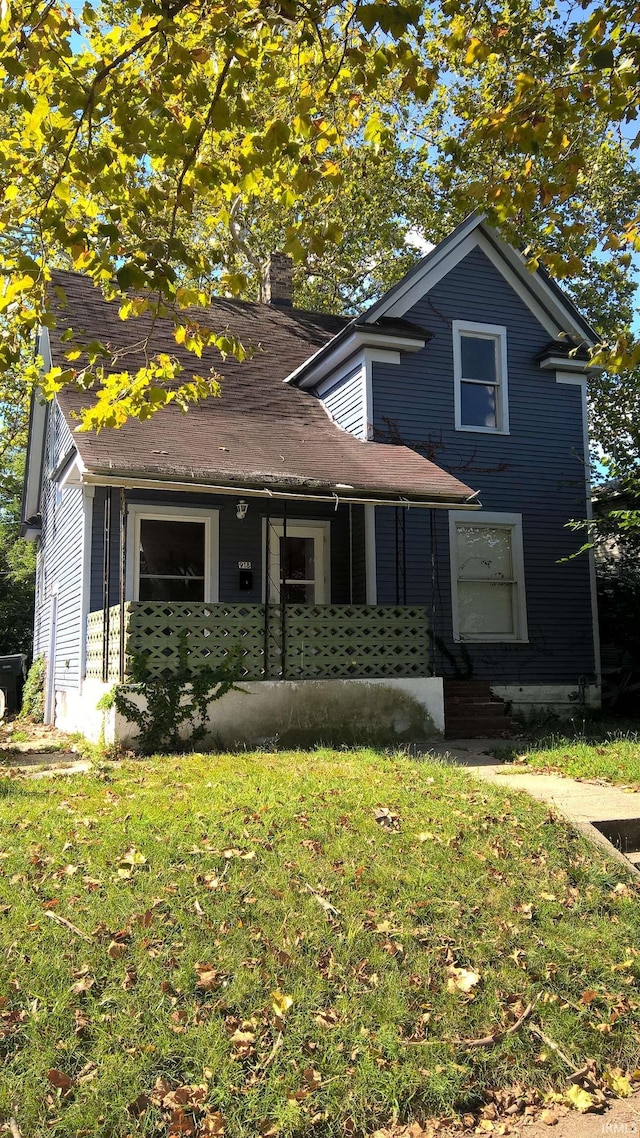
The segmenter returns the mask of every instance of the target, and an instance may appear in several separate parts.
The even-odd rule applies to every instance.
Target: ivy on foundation
[[[222,663],[215,668],[203,667],[193,670],[189,667],[186,633],[180,636],[179,667],[169,675],[160,677],[148,675],[144,655],[130,659],[131,682],[116,685],[109,694],[109,703],[130,723],[139,728],[135,747],[141,753],[147,755],[159,752],[194,749],[207,735],[206,723],[210,704],[220,699],[231,690],[244,691],[236,683],[240,679],[242,651],[239,645],[229,652]],[[141,707],[132,695],[142,696]]]

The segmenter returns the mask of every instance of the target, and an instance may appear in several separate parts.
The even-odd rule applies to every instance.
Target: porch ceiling
[[[258,350],[244,362],[204,352],[202,363],[217,370],[222,376],[222,396],[201,401],[185,414],[172,404],[146,422],[129,422],[118,430],[105,430],[100,433],[74,433],[84,477],[91,481],[123,479],[142,482],[159,481],[278,494],[327,495],[349,500],[406,500],[419,505],[467,505],[475,491],[408,447],[361,441],[336,426],[315,397],[281,381],[346,324],[344,320],[329,315],[219,299],[205,312],[198,310],[197,317],[220,329],[226,328]],[[89,280],[76,273],[56,273],[54,282],[64,288],[75,328],[84,319],[88,337],[123,348],[149,334],[149,351],[176,354],[188,373],[201,364],[175,343],[171,322],[158,320],[154,327],[145,317],[125,322],[118,318],[118,305],[107,304]],[[91,394],[64,390],[57,399],[72,431],[78,424],[73,414],[92,401]],[[52,364],[63,366],[65,345],[59,338],[66,322],[63,317],[51,334]]]

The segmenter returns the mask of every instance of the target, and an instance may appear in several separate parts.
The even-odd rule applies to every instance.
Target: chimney
[[[293,283],[292,279],[293,269],[292,259],[289,255],[277,252],[271,253],[263,269],[262,283],[260,291],[260,299],[262,303],[291,307],[293,302]]]

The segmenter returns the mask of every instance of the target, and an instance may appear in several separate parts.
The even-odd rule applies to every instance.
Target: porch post
[[[366,577],[366,604],[371,605],[377,604],[376,556],[375,509],[374,505],[365,505],[365,555]]]

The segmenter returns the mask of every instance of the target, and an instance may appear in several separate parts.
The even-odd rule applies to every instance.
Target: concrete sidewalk
[[[604,783],[581,781],[555,774],[534,771],[531,767],[497,762],[493,752],[496,748],[504,746],[504,740],[476,739],[450,740],[429,748],[429,753],[439,755],[467,768],[476,776],[496,786],[525,792],[554,808],[590,838],[619,860],[640,877],[640,873],[627,858],[608,842],[591,823],[628,819],[640,819],[640,793]]]

